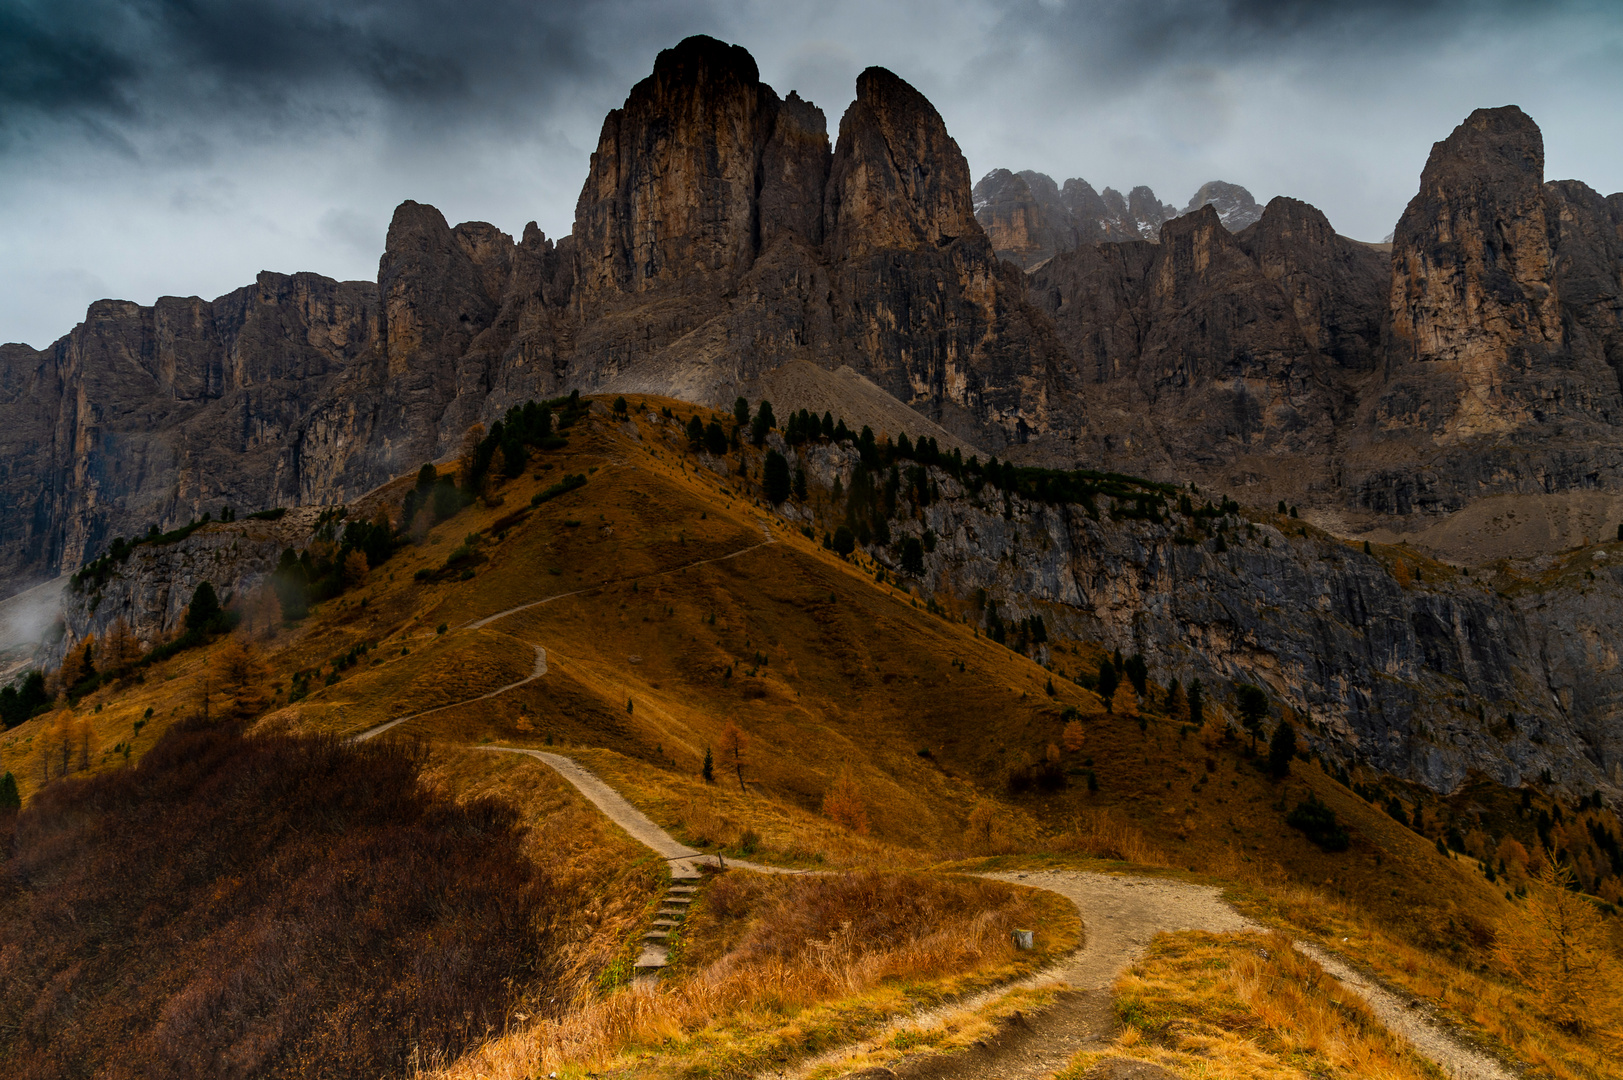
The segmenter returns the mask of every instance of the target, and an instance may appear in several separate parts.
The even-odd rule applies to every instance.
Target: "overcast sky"
[[[863,67],[883,64],[922,90],[939,108],[977,178],[994,167],[1029,168],[1124,189],[1143,182],[1180,207],[1209,178],[1243,183],[1260,199],[1288,193],[1318,205],[1343,234],[1379,241],[1410,199],[1429,148],[1475,107],[1519,103],[1544,129],[1549,178],[1577,177],[1607,194],[1623,186],[1623,2],[1424,0],[826,0],[812,5],[738,0],[603,0],[570,4],[506,0],[0,0],[0,339],[44,346],[73,327],[90,301],[109,296],[150,303],[161,294],[215,296],[250,282],[260,269],[373,279],[392,207],[407,197],[437,205],[451,221],[485,219],[514,234],[534,219],[550,237],[566,233],[602,118],[650,68],[657,51],[694,32],[745,45],[780,95],[793,89],[824,108],[832,135]]]

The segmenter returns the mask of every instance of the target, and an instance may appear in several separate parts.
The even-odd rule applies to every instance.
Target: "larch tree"
[[[1067,752],[1074,753],[1080,751],[1085,744],[1086,740],[1085,730],[1079,720],[1073,719],[1065,725],[1062,734],[1062,744]]]
[[[867,835],[869,831],[868,813],[860,789],[849,767],[842,769],[825,795],[822,808],[824,815],[851,832],[860,835]]]
[[[742,774],[742,765],[749,738],[734,724],[729,722],[722,734],[720,745],[724,759],[730,761],[735,771],[741,791],[746,790]]]
[[[1496,938],[1495,957],[1505,969],[1525,982],[1539,997],[1541,1007],[1551,1022],[1580,1035],[1609,1026],[1618,1013],[1616,990],[1623,977],[1608,946],[1607,928],[1592,901],[1575,892],[1572,868],[1552,858],[1544,861],[1524,909],[1503,920]]]
[[[1109,710],[1113,715],[1125,719],[1136,719],[1139,715],[1138,698],[1130,683],[1123,681],[1116,686],[1110,701]]]
[[[264,683],[268,675],[268,669],[257,649],[240,635],[231,633],[218,647],[211,658],[213,682],[220,696],[220,712],[238,717],[247,717],[259,712],[265,705]]]
[[[346,588],[358,588],[364,586],[367,582],[370,570],[366,555],[360,549],[353,549],[346,555],[343,565],[343,580]]]

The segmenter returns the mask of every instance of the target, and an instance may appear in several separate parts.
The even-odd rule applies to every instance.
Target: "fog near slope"
[[[62,631],[62,595],[68,583],[68,576],[64,575],[0,601],[0,682],[6,682],[31,665],[41,646],[56,639]]]

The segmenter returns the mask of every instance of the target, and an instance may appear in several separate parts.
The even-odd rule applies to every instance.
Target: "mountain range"
[[[1225,228],[1234,233],[1258,221],[1263,211],[1245,187],[1217,180],[1201,185],[1183,211],[1159,201],[1150,187],[1137,185],[1126,197],[1108,186],[1100,194],[1085,179],[1067,179],[1062,188],[1050,177],[1040,172],[997,169],[984,176],[973,188],[975,215],[999,256],[1030,270],[1056,254],[1089,243],[1134,240],[1158,241],[1162,224],[1212,204]]]
[[[215,299],[164,297],[151,307],[108,299],[49,349],[0,346],[0,493],[13,511],[0,522],[0,580],[6,593],[78,566],[116,537],[176,525],[211,510],[339,501],[459,448],[466,430],[524,400],[570,390],[664,393],[711,404],[791,386],[813,406],[859,383],[969,447],[1031,463],[1107,468],[1220,488],[1256,505],[1299,504],[1312,519],[1347,533],[1425,530],[1493,496],[1599,497],[1598,525],[1609,528],[1623,460],[1618,366],[1623,360],[1623,194],[1603,197],[1577,181],[1545,182],[1540,130],[1515,106],[1476,111],[1434,148],[1388,254],[1339,235],[1312,205],[1275,197],[1251,224],[1244,190],[1208,184],[1178,217],[1143,188],[1099,219],[1081,180],[1059,191],[1041,174],[991,173],[973,194],[967,163],[934,107],[888,70],[865,70],[832,145],[821,109],[763,84],[747,51],[705,37],[670,48],[604,123],[568,236],[552,240],[530,225],[517,240],[486,223],[451,225],[432,207],[406,201],[395,212],[375,283],[263,272],[254,284]],[[1006,258],[1022,184],[1038,214],[1020,219],[1046,259],[1028,273]],[[1157,242],[1125,235],[1159,218]]]

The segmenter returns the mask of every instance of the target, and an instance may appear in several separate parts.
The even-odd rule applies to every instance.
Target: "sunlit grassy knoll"
[[[1298,1080],[1301,1076],[1393,1080],[1430,1080],[1443,1074],[1377,1021],[1360,999],[1291,948],[1289,938],[1278,934],[1210,934],[1188,931],[1157,937],[1146,955],[1115,984],[1116,1010],[1125,1027],[1113,1046],[1079,1054],[1058,1080],[1080,1080],[1101,1057],[1126,1057],[1153,1062],[1178,1075],[1219,1080]]]
[[[893,1018],[1035,970],[1076,941],[1076,920],[1069,906],[1043,894],[998,883],[950,877],[868,873],[778,878],[733,871],[708,885],[677,949],[682,958],[664,982],[612,990],[558,1021],[519,1026],[465,1057],[448,1071],[450,1077],[484,1076],[496,1080],[558,1070],[559,1075],[740,1076],[869,1036]],[[1039,948],[1028,953],[1013,950],[1008,930],[1015,926],[1036,928]]]

